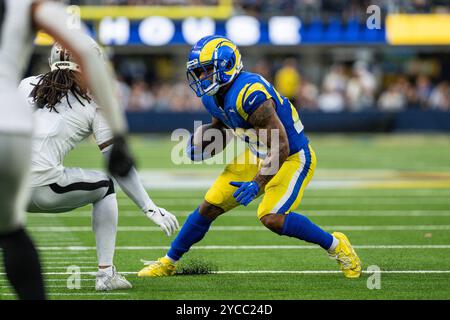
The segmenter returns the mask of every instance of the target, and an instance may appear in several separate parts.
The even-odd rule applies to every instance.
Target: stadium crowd
[[[262,58],[248,66],[249,71],[260,73],[273,83],[279,91],[293,101],[295,105],[308,110],[320,110],[326,112],[355,111],[370,109],[377,109],[387,111],[397,111],[414,108],[450,111],[450,90],[449,79],[428,70],[405,71],[398,68],[393,72],[380,63],[368,63],[361,61],[329,64],[321,67],[320,76],[314,78],[296,58],[288,58],[281,61],[273,61],[268,58]],[[203,110],[201,102],[189,88],[181,65],[174,67],[174,61],[160,60],[154,62],[152,66],[144,62],[144,58],[117,60],[115,64],[120,78],[120,90],[123,104],[129,112],[146,110],[179,112]],[[350,18],[365,17],[368,5],[378,5],[383,12],[427,13],[432,12],[449,12],[448,0],[233,0],[234,14],[250,14],[262,18],[279,14],[296,15],[306,20],[317,18],[324,19],[338,17],[343,21]],[[110,5],[217,5],[221,0],[68,0],[71,4]]]
[[[400,111],[410,108],[450,111],[450,83],[441,78],[434,79],[431,75],[417,71],[402,72],[391,74],[383,73],[377,65],[371,66],[364,62],[358,61],[351,63],[336,63],[324,68],[326,70],[319,81],[315,82],[302,74],[295,58],[286,58],[278,66],[265,59],[259,60],[252,66],[247,69],[261,74],[268,80],[274,83],[279,92],[290,99],[296,106],[305,110],[329,112],[354,111],[377,109],[384,111]],[[120,90],[123,104],[129,112],[150,110],[179,112],[186,111],[199,111],[203,110],[201,102],[189,87],[184,75],[179,75],[173,78],[173,74],[178,74],[164,67],[152,74],[144,72],[145,66],[121,64],[117,69],[120,79]]]

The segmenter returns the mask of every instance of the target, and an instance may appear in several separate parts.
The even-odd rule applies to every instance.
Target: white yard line
[[[389,216],[393,217],[416,216],[432,217],[441,216],[450,216],[450,209],[448,210],[313,210],[305,212],[301,212],[308,216],[334,216],[339,217],[341,216],[374,217],[378,216],[382,217]],[[79,211],[68,214],[63,214],[58,217],[62,219],[70,218],[91,217],[91,211]],[[236,209],[224,216],[256,216],[256,212],[251,210],[240,210]],[[133,217],[142,218],[143,216],[141,212],[137,210],[120,210],[120,217]],[[28,219],[34,222],[40,219],[47,221],[56,217],[56,215],[36,214],[28,215]],[[187,216],[192,212],[186,211],[172,210],[173,213],[178,216]]]
[[[94,262],[94,263],[83,265],[81,265],[77,263],[69,263],[71,262],[67,263],[67,266],[54,266],[46,264],[43,265],[43,269],[45,270],[49,270],[49,269],[53,270],[53,269],[57,270],[58,269],[63,270],[67,270],[69,266],[75,266],[80,268],[81,269],[92,269],[94,265],[95,266],[98,264]]]
[[[60,246],[69,247],[75,247],[84,245],[84,244],[79,242],[75,243],[66,243],[57,241],[49,242],[42,242],[38,240],[35,240],[35,244],[39,247],[47,247],[56,245]]]
[[[75,260],[67,257],[65,261],[53,261],[43,260],[45,267],[57,265],[62,265],[67,267],[75,265],[78,266],[89,266],[96,265],[97,263],[97,261],[93,260],[89,261],[85,260]]]
[[[70,261],[85,262],[90,262],[95,261],[94,255],[91,256],[93,257],[81,257],[83,256],[77,257],[70,256],[68,257],[42,257],[41,260],[46,262],[55,263],[61,263],[70,259]]]
[[[322,228],[327,229],[351,231],[404,231],[427,230],[450,230],[450,225],[400,225],[370,226],[364,225],[360,226],[334,225],[322,226]],[[92,232],[92,228],[89,226],[71,226],[69,227],[29,227],[30,231],[37,232]],[[212,226],[210,230],[217,231],[267,231],[267,228],[260,226]],[[151,226],[119,226],[116,231],[123,232],[161,232],[161,227]],[[63,244],[71,245],[71,243],[65,243]],[[39,243],[43,243],[40,240]],[[77,243],[73,243],[75,246]]]
[[[222,271],[216,271],[210,272],[216,274],[338,274],[342,271],[334,270],[224,270]],[[362,273],[372,274],[376,273],[391,274],[449,274],[450,270],[389,270],[371,271],[363,270]],[[59,272],[44,272],[43,275],[72,275],[71,273]],[[135,275],[138,273],[135,271],[126,271],[119,273],[126,275]],[[81,275],[95,276],[95,272],[89,272],[80,272]],[[65,281],[65,279],[56,279],[58,280]],[[0,273],[1,276],[4,273]]]
[[[363,195],[350,193],[339,195],[332,194],[324,195],[310,194],[305,196],[303,201],[314,202],[318,202],[320,203],[324,201],[333,202],[353,203],[355,201],[359,202],[380,203],[386,203],[386,201],[396,203],[396,202],[407,203],[416,203],[425,201],[429,201],[432,203],[440,202],[449,203],[448,195],[426,195],[422,196],[418,195],[398,195],[394,194],[386,195],[377,194],[372,195],[370,191]],[[154,198],[158,201],[164,201],[168,203],[172,202],[181,203],[188,201],[196,201],[198,202],[202,200],[203,196],[194,195],[189,197],[183,196],[177,196],[175,191],[173,196],[158,196]],[[118,200],[125,200],[128,198],[125,197]]]
[[[439,189],[441,190],[434,189],[427,192],[412,192],[410,193],[405,191],[401,193],[396,193],[391,191],[378,193],[377,190],[371,189],[373,190],[366,190],[358,192],[354,190],[351,191],[347,190],[341,193],[337,189],[335,192],[331,191],[324,192],[312,191],[305,191],[305,199],[316,199],[320,198],[333,199],[343,199],[348,198],[355,199],[353,198],[362,199],[387,199],[410,199],[414,200],[426,198],[429,199],[439,199],[443,200],[447,199],[450,194],[450,189]],[[165,191],[165,193],[158,194],[149,189],[149,193],[157,200],[180,200],[185,199],[192,200],[193,198],[202,199],[206,191],[199,193],[191,192],[187,191],[181,192],[174,190],[170,192]],[[118,197],[119,201],[129,199],[125,194],[120,194]],[[411,191],[415,189],[408,189]]]
[[[364,199],[359,199],[356,195],[354,198],[350,198],[346,199],[345,198],[328,200],[327,198],[321,199],[308,199],[305,197],[302,202],[302,205],[338,205],[353,205],[357,204],[364,205],[412,205],[416,204],[425,205],[450,205],[450,202],[447,198],[442,201],[435,201],[429,198],[421,198],[414,201],[409,200],[393,199],[374,199],[370,198]],[[202,199],[194,199],[190,198],[188,199],[160,199],[157,201],[158,205],[163,206],[171,206],[175,205],[179,206],[182,205],[186,207],[193,207],[197,206],[201,203]],[[129,207],[131,210],[134,206],[130,203]]]
[[[280,273],[285,274],[336,274],[341,273],[341,271],[335,270],[250,270],[242,271],[239,270],[235,271],[221,271],[213,272],[211,273],[224,274],[276,274]],[[369,271],[363,270],[362,273],[375,274],[373,273],[394,274],[437,274],[450,273],[450,270],[391,270]]]
[[[301,250],[318,249],[318,246],[302,245],[249,245],[245,246],[211,245],[209,246],[193,246],[190,250],[263,250],[272,249]],[[353,247],[357,249],[450,249],[450,245],[354,245]],[[48,250],[53,251],[67,252],[74,251],[89,251],[96,250],[96,246],[80,246],[66,247],[56,246],[54,247],[39,247],[39,250],[46,251]],[[170,246],[117,246],[115,250],[168,250]]]
[[[101,293],[79,293],[73,292],[75,293],[69,293],[51,292],[48,294],[52,297],[63,296],[101,296],[120,295],[129,295],[129,293],[111,293],[107,292]],[[7,296],[15,296],[15,294],[13,293],[1,293],[0,295]]]
[[[52,251],[54,252],[50,251],[49,252],[45,252],[41,253],[41,258],[42,256],[45,260],[45,257],[52,257],[53,255],[57,255],[56,256],[69,254],[73,256],[71,257],[76,257],[81,258],[86,256],[81,255],[81,253],[75,252],[68,252]]]
[[[311,212],[305,213],[308,216],[325,216],[344,217],[348,216],[353,217],[414,217],[446,217],[450,216],[450,210],[411,210],[413,211],[405,210],[341,210],[343,211],[335,210],[316,210]]]
[[[50,279],[46,278],[45,280],[44,278],[44,283],[49,282],[67,282],[67,278],[58,278]],[[86,279],[81,278],[80,281],[87,282],[94,282],[95,279],[94,278]],[[9,280],[5,279],[0,279],[0,283],[5,282],[5,283],[9,283]],[[68,273],[64,273],[61,275],[69,275]],[[44,274],[45,276],[45,273]]]

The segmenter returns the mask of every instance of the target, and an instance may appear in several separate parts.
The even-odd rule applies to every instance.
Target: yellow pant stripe
[[[298,207],[301,201],[304,190],[312,178],[316,165],[316,160],[314,152],[310,146],[308,146],[308,153],[303,150],[296,154],[289,157],[280,169],[278,173],[272,179],[266,187],[264,197],[258,208],[258,218],[271,213],[275,213],[286,214]]]
[[[294,202],[290,207],[287,212],[289,212],[296,209],[299,205],[301,201],[303,194],[304,190],[312,179],[315,169],[317,161],[316,160],[315,154],[313,150],[309,145],[308,147],[310,151],[311,159],[311,161],[310,166],[307,173],[306,177],[303,182],[301,186],[300,190],[295,201]]]

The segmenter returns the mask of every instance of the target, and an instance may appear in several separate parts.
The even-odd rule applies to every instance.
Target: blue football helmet
[[[230,40],[224,37],[212,35],[204,37],[197,42],[192,48],[190,52],[187,64],[187,76],[189,84],[199,98],[205,94],[212,96],[216,94],[219,88],[231,82],[239,73],[243,67],[240,53],[236,45]]]

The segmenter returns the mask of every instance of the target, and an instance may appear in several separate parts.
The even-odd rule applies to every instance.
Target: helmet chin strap
[[[220,85],[217,85],[210,90],[204,93],[206,93],[206,95],[211,96],[215,95],[218,91],[220,87]]]
[[[226,83],[218,83],[217,81],[217,85],[213,88],[211,89],[207,92],[205,92],[207,95],[212,96],[216,94],[220,88],[230,83],[235,77],[237,73],[236,71],[232,76],[230,80]]]

